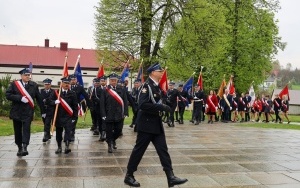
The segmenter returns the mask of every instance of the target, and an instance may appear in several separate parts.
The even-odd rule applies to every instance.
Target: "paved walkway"
[[[167,139],[175,174],[180,177],[189,178],[186,184],[177,187],[215,187],[272,188],[300,188],[300,131],[291,130],[262,129],[242,127],[236,127],[229,124],[217,124],[209,125],[205,123],[198,126],[187,123],[183,125],[178,125],[174,128],[165,127]],[[29,155],[20,159],[16,155],[17,148],[14,142],[13,136],[0,137],[0,188],[7,187],[37,188],[46,187],[74,187],[116,188],[127,187],[123,182],[127,162],[135,141],[135,135],[132,128],[125,126],[124,131],[124,136],[117,141],[118,149],[112,154],[108,154],[106,144],[100,141],[87,129],[77,130],[75,143],[71,145],[72,151],[69,155],[55,155],[56,143],[54,139],[45,144],[42,143],[42,133],[33,134],[29,148]],[[142,187],[156,188],[167,187],[167,182],[154,147],[150,145],[135,175]]]

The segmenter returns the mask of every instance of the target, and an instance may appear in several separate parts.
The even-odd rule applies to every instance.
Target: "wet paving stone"
[[[174,187],[181,188],[225,187],[230,188],[261,188],[300,187],[300,148],[299,144],[300,138],[300,131],[264,129],[239,127],[217,123],[212,126],[205,123],[197,126],[187,123],[183,125],[179,125],[174,128],[166,127],[165,131],[170,155],[172,160],[173,170],[176,176],[189,179],[187,183]],[[117,140],[118,149],[111,154],[107,152],[107,143],[98,141],[98,137],[92,135],[92,132],[87,129],[77,130],[75,142],[71,144],[72,153],[55,155],[57,147],[55,137],[46,143],[42,143],[43,133],[32,134],[31,142],[28,148],[29,155],[25,157],[16,157],[17,148],[13,136],[0,137],[0,188],[21,187],[32,187],[36,188],[51,187],[85,187],[118,188],[129,187],[123,183],[129,158],[135,143],[136,134],[132,129],[125,125],[123,131],[123,136]],[[154,146],[150,144],[134,175],[144,188],[167,187],[167,180]]]

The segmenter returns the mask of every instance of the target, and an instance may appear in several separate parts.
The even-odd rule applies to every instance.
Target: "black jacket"
[[[56,97],[55,96],[54,90],[50,88],[48,92],[45,91],[45,89],[41,89],[41,91],[40,91],[43,101],[43,106],[45,110],[46,116],[52,116],[54,115],[55,105],[49,103],[49,101],[54,100],[55,100]]]
[[[62,126],[69,125],[70,120],[75,119],[77,116],[78,118],[78,104],[76,94],[74,91],[70,90],[69,89],[64,97],[62,91],[60,97],[65,100],[68,105],[70,106],[73,111],[73,113],[71,117],[68,112],[63,108],[61,103],[59,104],[58,109],[56,120],[56,126]],[[50,102],[50,105],[55,105],[55,101],[57,98],[55,93],[54,92],[55,97],[50,97],[55,99]],[[58,91],[57,92],[58,94]]]
[[[122,107],[113,96],[109,94],[108,90],[113,88],[112,87],[111,85],[108,85],[104,91],[103,89],[103,94],[101,95],[100,102],[101,117],[106,117],[105,121],[108,122],[118,122],[123,120],[124,118],[124,116],[128,116],[128,105],[127,96],[126,92],[122,86],[117,86],[115,92],[122,98],[124,105],[124,109],[122,109]]]
[[[91,108],[92,108],[91,103],[90,99],[89,101],[89,96],[85,90],[84,91],[84,87],[78,84],[74,84],[76,85],[71,85],[71,90],[75,92],[76,93],[77,101],[79,104],[81,101],[80,96],[82,95],[86,101],[88,107]]]
[[[16,82],[12,82],[8,88],[6,92],[6,98],[11,101],[12,101],[12,104],[9,117],[12,119],[20,121],[32,121],[33,119],[34,109],[28,104],[30,103],[23,103],[21,100],[23,96],[22,95],[18,89],[15,83]],[[38,86],[35,82],[31,81],[30,80],[25,88],[33,100],[35,100],[35,98],[39,106],[42,114],[44,113],[43,102],[42,97],[39,91]]]
[[[136,122],[137,128],[138,131],[143,132],[155,134],[159,134],[164,133],[164,130],[162,122],[162,116],[161,118],[162,113],[165,109],[163,104],[159,103],[162,99],[162,92],[159,87],[159,86],[156,85],[152,79],[148,78],[146,82],[140,88],[140,90],[138,98],[138,109],[139,109]],[[150,88],[152,92],[152,96],[150,91],[149,92],[149,88]],[[154,99],[154,101],[151,100]]]

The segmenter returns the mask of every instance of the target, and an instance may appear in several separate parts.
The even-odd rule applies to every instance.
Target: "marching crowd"
[[[51,88],[51,78],[43,80],[44,88],[39,90],[38,85],[30,79],[30,70],[26,68],[20,71],[21,79],[12,82],[6,92],[6,98],[12,102],[10,117],[13,121],[15,142],[18,147],[17,156],[25,156],[29,154],[27,147],[30,141],[30,128],[34,113],[35,100],[40,109],[44,126],[44,133],[43,142],[47,142],[51,137],[51,128],[55,125],[57,148],[55,153],[59,155],[63,152],[62,141],[65,145],[64,154],[71,153],[70,145],[75,139],[75,132],[82,99],[90,110],[93,124],[91,129],[94,135],[99,135],[99,140],[107,143],[109,153],[113,153],[117,146],[116,140],[121,136],[125,117],[128,117],[128,106],[132,107],[133,116],[131,126],[137,134],[136,143],[134,147],[127,166],[127,172],[124,181],[128,185],[136,187],[140,186],[133,176],[142,157],[150,142],[154,144],[167,177],[169,186],[185,183],[187,179],[178,178],[173,173],[172,165],[165,138],[163,122],[167,123],[169,127],[174,127],[176,122],[184,125],[184,114],[187,104],[193,104],[193,111],[191,121],[195,126],[205,121],[205,115],[209,124],[219,121],[224,122],[244,122],[248,121],[267,122],[272,121],[282,123],[285,117],[290,124],[288,116],[289,105],[287,96],[279,97],[277,93],[274,100],[269,95],[257,97],[253,101],[248,92],[242,93],[238,96],[234,93],[230,94],[228,89],[224,89],[224,93],[221,97],[211,90],[207,96],[197,84],[189,95],[180,83],[176,89],[174,81],[168,83],[168,89],[165,93],[158,85],[164,71],[158,62],[147,68],[148,78],[143,84],[139,79],[134,81],[134,86],[129,93],[127,87],[128,81],[120,82],[120,77],[115,73],[93,79],[93,84],[86,93],[84,87],[78,84],[76,74],[61,78],[61,85],[59,91]]]

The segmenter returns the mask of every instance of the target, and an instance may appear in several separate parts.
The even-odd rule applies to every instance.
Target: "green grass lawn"
[[[292,87],[292,90],[300,90],[300,85],[292,85],[291,89]]]
[[[238,123],[234,124],[237,126],[254,127],[265,128],[286,129],[300,129],[300,125],[293,125],[293,122],[300,122],[300,116],[294,116],[290,115],[291,124],[287,124],[263,123]],[[0,117],[0,136],[5,136],[14,134],[13,133],[13,125],[12,120],[11,120],[7,117]],[[90,113],[88,112],[84,120],[84,117],[79,117],[78,119],[77,128],[90,128],[92,124]],[[43,132],[43,122],[40,120],[34,120],[32,123],[31,128],[31,132],[34,133],[39,132]],[[129,110],[129,117],[125,118],[124,124],[127,126],[131,124],[132,118],[132,112],[133,111]],[[184,118],[186,120],[190,120],[192,115],[191,111],[185,111]]]

